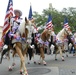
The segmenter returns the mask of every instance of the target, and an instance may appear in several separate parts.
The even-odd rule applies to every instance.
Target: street
[[[54,58],[55,55],[47,55],[46,53],[45,58],[45,62],[46,60],[47,64],[45,67],[43,64],[39,65],[40,64],[34,64],[32,60],[30,64],[27,64],[27,59],[24,61],[26,61],[26,65],[28,72],[29,75],[76,75],[76,56],[74,56],[71,54],[69,54],[69,57],[66,57],[64,54],[65,61],[62,61],[59,54],[58,55],[58,59],[56,62]],[[9,63],[7,59],[3,59],[2,65],[1,63],[0,66],[0,75],[21,75],[19,74],[20,66],[20,58],[19,57],[15,57],[15,60],[16,64],[13,69],[12,71],[8,71],[8,69]],[[37,55],[35,55],[35,60],[38,61],[39,56]],[[12,57],[10,62],[11,64],[12,61]]]

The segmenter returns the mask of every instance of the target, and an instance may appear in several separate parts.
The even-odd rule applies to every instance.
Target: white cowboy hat
[[[16,14],[16,12],[19,12],[20,16],[22,16],[22,12],[21,11],[16,9],[15,11],[14,9],[14,14]]]

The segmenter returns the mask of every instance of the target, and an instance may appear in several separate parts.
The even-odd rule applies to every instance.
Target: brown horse
[[[16,34],[20,33],[21,39],[17,41],[15,40],[17,39],[12,39],[12,45],[10,45],[10,40],[9,35],[8,37],[9,32],[7,33],[5,38],[6,40],[6,44],[4,41],[5,46],[4,44],[3,50],[1,56],[1,63],[2,61],[3,56],[6,52],[10,51],[11,48],[13,51],[13,58],[16,53],[19,55],[21,61],[20,72],[21,74],[23,72],[24,75],[28,75],[27,70],[25,66],[25,57],[24,59],[26,52],[27,54],[28,47],[30,46],[31,40],[31,35],[34,31],[34,26],[32,24],[32,20],[30,20],[30,21],[25,18],[25,21],[21,24],[19,28],[19,32]],[[26,39],[22,41],[22,38]],[[31,34],[30,35],[30,33],[31,33]],[[7,39],[8,39],[8,40],[7,41]]]
[[[46,63],[44,59],[45,59],[45,48],[47,48],[49,44],[49,42],[50,36],[51,36],[53,31],[48,29],[47,29],[43,30],[43,31],[40,35],[40,36],[37,41],[36,43],[39,49],[38,48],[39,51],[37,52],[40,52],[40,59],[38,63],[38,64],[42,64],[41,63],[45,65],[46,65]]]

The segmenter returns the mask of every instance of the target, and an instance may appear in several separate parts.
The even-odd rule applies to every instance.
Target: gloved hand
[[[15,22],[19,25],[21,23],[16,21],[16,20],[12,21]]]

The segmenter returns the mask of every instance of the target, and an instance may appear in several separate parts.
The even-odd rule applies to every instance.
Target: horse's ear
[[[25,17],[25,22],[28,23],[27,17]]]
[[[34,17],[31,21],[33,24],[35,21]]]
[[[49,33],[51,33],[51,30],[48,30]]]

